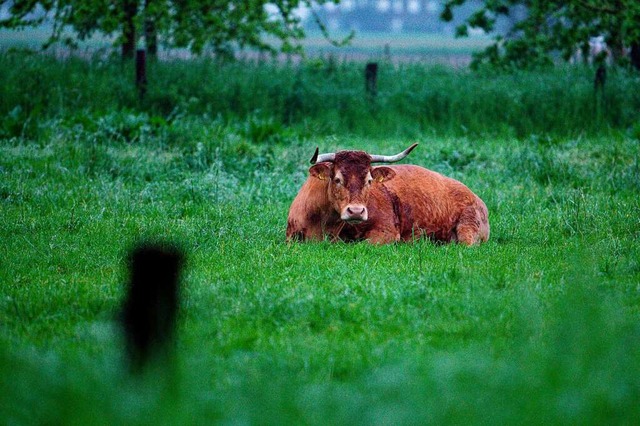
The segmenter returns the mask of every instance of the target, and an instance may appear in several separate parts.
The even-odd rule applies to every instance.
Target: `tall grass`
[[[573,69],[577,89],[563,72],[494,76],[413,65],[381,69],[378,101],[364,103],[360,66],[319,62],[288,66],[175,62],[151,65],[155,82],[164,77],[166,92],[152,86],[141,104],[129,79],[129,65],[4,54],[1,65],[9,83],[2,86],[0,160],[0,424],[201,424],[205,423],[340,424],[635,423],[640,411],[640,150],[629,123],[604,117],[606,131],[572,116],[578,98],[590,96],[587,75]],[[422,143],[411,155],[411,161],[461,180],[487,202],[492,229],[489,243],[470,249],[455,245],[435,245],[427,241],[378,247],[365,244],[285,244],[286,210],[306,176],[306,163],[315,146],[394,152],[408,145],[407,136],[418,137]],[[174,365],[157,365],[144,375],[132,377],[127,370],[117,317],[123,301],[126,251],[140,240],[177,241],[187,255]],[[430,92],[439,102],[424,126],[407,98]],[[554,98],[567,124],[543,107],[551,126],[537,123],[533,104]],[[486,92],[508,104],[510,90],[521,115],[479,102]],[[286,118],[286,96],[301,93],[290,112],[318,104],[319,109]],[[616,97],[624,121],[638,112],[628,109],[636,94]],[[612,75],[610,84],[633,85],[633,76]],[[492,117],[508,117],[515,122],[491,123]],[[466,96],[474,107],[456,108]],[[363,110],[352,108],[350,98],[362,103]],[[519,105],[529,102],[530,115]]]
[[[56,124],[38,140],[3,139],[0,148],[0,204],[2,211],[0,230],[4,253],[0,260],[0,420],[13,424],[71,423],[118,424],[238,422],[251,423],[369,424],[374,423],[631,423],[640,413],[639,279],[640,180],[637,141],[624,136],[568,139],[427,138],[411,160],[463,180],[488,203],[493,238],[482,247],[438,246],[425,241],[380,247],[363,244],[284,244],[287,206],[304,178],[309,148],[322,143],[329,149],[346,146],[379,151],[390,145],[400,148],[407,141],[363,138],[313,138],[304,143],[283,133],[274,145],[251,141],[244,128],[219,121],[207,124],[182,117],[154,132],[144,130],[132,140],[124,133]],[[116,319],[124,293],[126,250],[137,241],[160,238],[179,242],[188,255],[174,367],[159,366],[140,378],[128,375]]]
[[[44,118],[66,119],[89,127],[107,113],[125,111],[169,121],[179,115],[197,115],[211,119],[269,121],[273,127],[290,126],[317,134],[348,133],[366,136],[383,134],[411,137],[425,133],[456,136],[484,134],[521,137],[534,133],[563,135],[606,134],[610,129],[638,132],[637,122],[640,109],[639,81],[637,76],[620,69],[610,70],[604,94],[596,97],[593,86],[593,69],[578,67],[569,67],[537,72],[481,73],[417,64],[381,63],[377,96],[373,100],[365,94],[364,73],[362,64],[316,59],[299,64],[263,62],[220,63],[212,60],[153,62],[149,65],[149,89],[144,101],[139,101],[133,82],[133,64],[107,59],[86,59],[71,58],[61,61],[40,55],[3,52],[0,56],[0,69],[4,80],[0,100],[1,130],[5,136],[33,132]]]

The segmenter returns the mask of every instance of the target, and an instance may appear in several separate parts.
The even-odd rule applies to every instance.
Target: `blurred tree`
[[[96,33],[115,37],[115,44],[120,45],[123,57],[132,57],[138,43],[143,40],[150,54],[156,54],[159,40],[168,47],[188,48],[192,53],[199,54],[206,48],[210,48],[218,55],[229,55],[235,47],[250,47],[269,52],[301,52],[300,42],[304,35],[300,17],[294,11],[300,7],[312,8],[312,0],[245,0],[238,2],[226,0],[119,0],[115,1],[99,0],[2,0],[0,5],[9,10],[9,17],[0,20],[0,28],[21,28],[37,26],[50,20],[53,24],[51,34],[45,47],[60,40],[72,46]],[[313,4],[322,4],[333,0],[315,0]],[[350,37],[342,41],[333,43],[346,43]]]
[[[553,58],[559,56],[566,60],[575,59],[577,52],[585,61],[594,50],[590,40],[601,37],[608,48],[608,52],[602,52],[598,58],[593,58],[597,62],[603,60],[605,55],[609,55],[612,62],[618,64],[630,61],[635,68],[640,70],[640,1],[636,0],[483,0],[479,9],[455,30],[458,36],[467,36],[469,28],[479,28],[489,33],[493,31],[498,17],[503,16],[508,17],[517,8],[526,8],[525,16],[515,23],[507,33],[496,35],[492,45],[474,57],[474,66],[484,63],[523,68],[552,63]],[[440,18],[446,21],[452,21],[454,8],[463,4],[468,0],[447,0]]]

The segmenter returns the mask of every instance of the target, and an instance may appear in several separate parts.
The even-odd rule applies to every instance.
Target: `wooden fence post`
[[[594,83],[594,104],[596,117],[598,121],[602,120],[603,116],[604,109],[606,74],[607,74],[605,64],[600,64],[597,69],[595,74]]]
[[[640,42],[635,42],[631,44],[629,55],[631,62],[632,66],[637,70],[635,71],[640,71]]]
[[[601,91],[601,93],[604,89],[604,87],[606,80],[606,68],[604,64],[600,64],[602,65],[599,65],[596,71],[594,82],[594,89],[596,92]]]
[[[136,85],[140,99],[143,99],[146,93],[147,84],[146,65],[146,53],[144,49],[138,49],[136,52]]]
[[[377,79],[378,63],[371,62],[366,64],[365,73],[365,82],[366,92],[369,97],[374,98],[377,93]]]

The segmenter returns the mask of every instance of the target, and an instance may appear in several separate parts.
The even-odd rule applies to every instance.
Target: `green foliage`
[[[457,35],[466,37],[469,28],[479,28],[489,33],[493,31],[499,17],[509,17],[517,7],[526,8],[526,16],[515,22],[506,35],[496,35],[494,45],[474,57],[474,66],[486,63],[496,66],[524,68],[538,67],[550,64],[558,54],[565,60],[575,57],[578,50],[586,61],[589,55],[589,38],[602,36],[611,50],[612,60],[616,63],[628,62],[623,53],[625,48],[631,48],[631,61],[636,68],[640,69],[640,50],[640,32],[637,24],[640,19],[640,3],[634,0],[599,1],[587,0],[556,1],[538,0],[488,0],[483,2],[482,6],[457,29]],[[450,22],[453,18],[453,9],[463,4],[466,0],[447,0],[440,18]],[[604,58],[600,56],[596,61],[600,61]]]
[[[86,40],[96,33],[114,38],[114,44],[123,46],[123,55],[132,56],[134,47],[143,41],[154,55],[159,42],[168,47],[186,48],[197,55],[208,49],[219,55],[230,55],[234,49],[248,47],[271,52],[301,52],[300,40],[305,36],[300,19],[293,11],[302,6],[310,8],[329,0],[316,1],[302,0],[287,1],[281,0],[246,0],[239,3],[215,0],[181,1],[127,0],[117,3],[100,0],[80,0],[56,2],[47,1],[13,0],[0,3],[8,7],[9,17],[0,20],[0,28],[21,28],[38,26],[44,22],[52,25],[51,35],[45,47],[60,40],[72,46],[78,41]]]

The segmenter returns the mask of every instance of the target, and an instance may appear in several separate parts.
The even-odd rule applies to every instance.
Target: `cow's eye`
[[[372,184],[373,180],[374,179],[370,178],[367,180],[367,184],[370,185]]]
[[[342,182],[340,178],[336,177],[335,179],[334,177],[334,182],[337,186],[338,185],[342,184]]]

